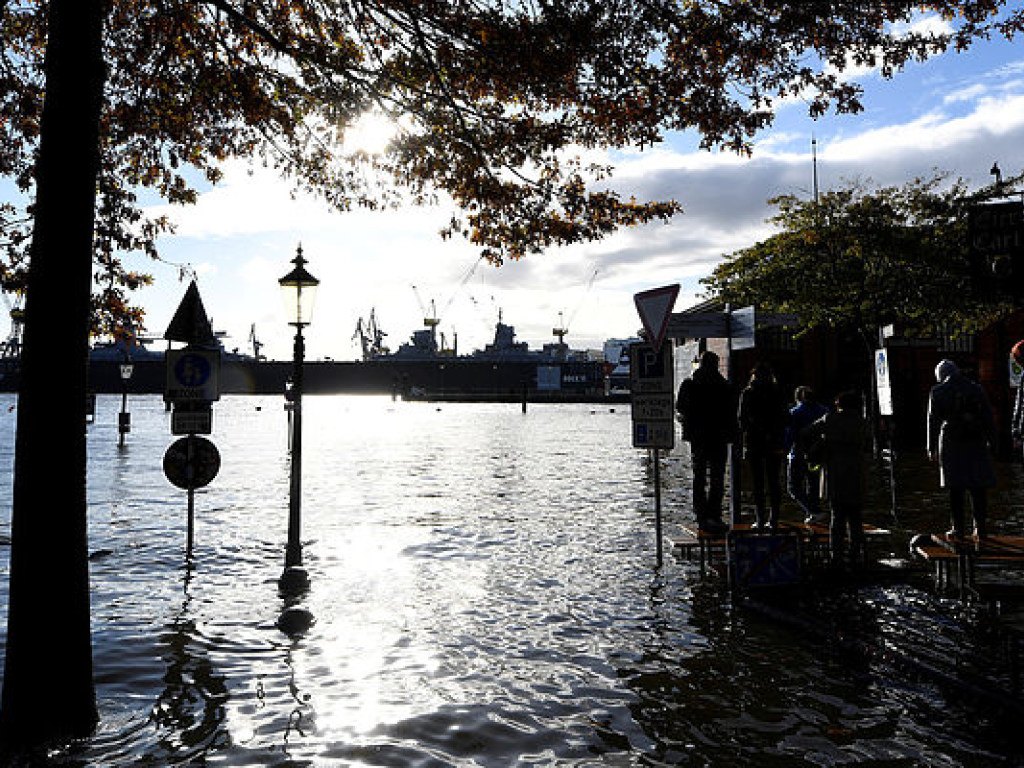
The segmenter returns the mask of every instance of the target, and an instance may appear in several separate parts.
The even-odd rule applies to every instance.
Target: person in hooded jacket
[[[996,485],[996,479],[991,450],[996,438],[993,416],[987,399],[981,387],[964,376],[953,362],[947,359],[936,365],[935,375],[938,382],[930,391],[927,422],[927,446],[929,459],[939,463],[941,487],[949,490],[952,528],[946,534],[951,538],[962,538],[965,533],[965,497],[969,494],[972,502],[975,538],[984,538],[987,534],[987,489]]]
[[[738,415],[739,424],[743,439],[744,456],[750,468],[756,516],[755,527],[775,529],[778,525],[781,503],[781,467],[784,438],[789,415],[784,398],[777,384],[771,368],[765,363],[760,363],[753,369],[749,384],[740,395]],[[765,488],[768,492],[767,506]]]
[[[682,424],[683,439],[690,443],[693,480],[692,485],[694,513],[701,531],[719,534],[729,529],[722,519],[722,505],[724,497],[724,477],[729,444],[735,442],[737,434],[736,419],[737,407],[734,389],[718,370],[719,358],[714,352],[706,351],[701,354],[698,367],[690,378],[683,381],[678,390],[676,408]]]
[[[1017,387],[1011,425],[1011,434],[1016,447],[1020,449],[1024,443],[1024,383]],[[1018,366],[1024,368],[1024,339],[1014,345],[1011,351],[1012,358]]]

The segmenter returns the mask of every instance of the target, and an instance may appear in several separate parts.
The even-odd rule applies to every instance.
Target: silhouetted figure
[[[798,386],[793,394],[797,404],[790,410],[790,420],[784,439],[784,450],[787,455],[787,491],[802,510],[806,523],[822,522],[826,519],[820,505],[822,476],[820,465],[810,465],[803,449],[799,438],[802,431],[828,413],[828,409],[818,401],[812,389],[807,386]]]
[[[1019,451],[1024,443],[1024,382],[1017,388],[1011,426],[1011,434],[1015,446]],[[1015,362],[1024,369],[1024,340],[1020,340],[1012,347],[1011,354]]]
[[[863,495],[863,456],[865,445],[865,422],[861,415],[861,400],[855,392],[844,392],[835,399],[836,410],[818,419],[802,433],[801,440],[821,455],[831,515],[829,531],[830,555],[833,566],[841,566],[844,560],[847,539],[849,543],[849,563],[854,566],[863,559],[864,538],[862,517]]]
[[[676,405],[682,424],[683,438],[690,443],[693,478],[693,509],[700,529],[712,533],[722,533],[729,528],[722,520],[722,504],[724,497],[724,475],[728,452],[728,445],[737,439],[736,415],[737,405],[734,390],[718,370],[719,356],[707,350],[701,356],[698,369],[680,385]]]
[[[976,537],[983,538],[987,533],[987,489],[997,484],[990,446],[995,446],[995,427],[989,403],[981,387],[963,376],[951,360],[943,360],[936,366],[935,375],[938,382],[931,390],[928,407],[927,442],[929,459],[939,461],[941,486],[949,490],[952,528],[946,534],[957,539],[965,534],[965,496],[969,493],[971,497]]]
[[[781,503],[781,465],[785,432],[788,419],[787,408],[771,369],[767,364],[760,363],[752,371],[750,382],[740,395],[738,417],[743,440],[744,457],[750,466],[756,516],[755,528],[777,528]],[[768,493],[768,506],[770,513],[766,508],[766,486]]]

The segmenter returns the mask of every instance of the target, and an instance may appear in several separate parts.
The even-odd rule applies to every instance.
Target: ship
[[[360,320],[355,331],[364,352],[361,361],[306,361],[304,365],[304,394],[385,394],[406,399],[559,402],[598,402],[622,399],[621,393],[609,396],[606,362],[583,351],[571,350],[564,340],[568,331],[561,322],[553,330],[555,341],[535,350],[516,339],[515,328],[498,315],[492,342],[468,354],[458,354],[455,334],[450,345],[439,329],[434,312],[426,316],[424,326],[392,352],[383,342],[387,334],[382,331],[372,310],[368,321]],[[114,340],[93,344],[89,355],[88,388],[94,393],[164,393],[167,381],[164,351],[150,347],[156,341],[127,332]],[[253,328],[250,335],[251,352],[225,348],[222,333],[215,334],[220,352],[219,390],[221,394],[284,394],[288,389],[293,371],[293,361],[267,360]],[[20,322],[0,350],[0,391],[16,392],[19,384]],[[131,376],[123,378],[122,364],[132,363]]]
[[[359,320],[354,338],[358,338],[363,352],[362,364],[368,380],[380,381],[381,376],[392,375],[392,393],[412,399],[463,400],[511,400],[524,398],[537,401],[596,401],[608,398],[605,362],[584,351],[571,350],[564,340],[568,331],[561,321],[552,331],[556,341],[544,344],[541,349],[531,349],[527,343],[516,340],[515,327],[505,322],[500,308],[491,343],[466,355],[458,354],[456,334],[450,347],[444,334],[439,333],[436,313],[425,315],[423,328],[416,331],[393,352],[382,343],[386,333],[382,331],[373,310],[366,321]]]

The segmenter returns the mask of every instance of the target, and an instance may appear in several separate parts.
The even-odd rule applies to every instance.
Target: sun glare
[[[385,150],[389,141],[397,134],[397,126],[389,117],[378,111],[365,112],[352,126],[347,129],[344,135],[344,148],[346,152],[363,152],[373,155],[382,154]]]

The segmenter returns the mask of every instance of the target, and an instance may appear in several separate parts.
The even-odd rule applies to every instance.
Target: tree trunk
[[[101,0],[51,0],[45,69],[46,83],[36,177],[35,219],[26,301],[14,475],[8,628],[0,719],[0,738],[5,749],[22,749],[89,734],[98,722],[92,670],[86,517],[85,405],[96,183],[99,167],[99,125],[105,72],[102,55],[104,4]]]

